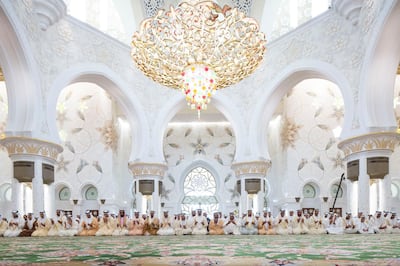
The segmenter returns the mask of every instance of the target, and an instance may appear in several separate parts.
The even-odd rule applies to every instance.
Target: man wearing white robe
[[[317,209],[315,209],[313,214],[309,219],[310,223],[309,224],[310,228],[309,233],[312,234],[326,234],[326,231],[323,225],[322,218],[320,215],[319,210]]]
[[[392,212],[390,218],[388,220],[388,226],[391,234],[392,233],[396,234],[400,233],[400,229],[398,224],[398,220],[395,212]]]
[[[22,230],[24,224],[24,220],[20,217],[18,210],[14,210],[16,211],[12,211],[12,217],[9,222],[7,230],[4,233],[4,237],[17,237],[20,233]]]
[[[240,231],[242,235],[254,235],[258,234],[258,225],[256,217],[253,215],[252,210],[248,210],[247,213],[243,219],[241,224],[241,228]]]
[[[224,226],[224,233],[227,235],[240,235],[240,224],[238,220],[235,217],[233,212],[232,211],[227,219],[225,219]]]
[[[206,217],[202,215],[202,210],[200,209],[197,210],[197,214],[194,218],[193,223],[192,234],[195,235],[206,235],[207,233],[207,229],[208,223]]]
[[[275,219],[276,229],[276,233],[280,235],[288,235],[289,233],[289,227],[288,229],[289,222],[288,218],[285,214],[285,210],[283,209],[282,208],[280,212]]]
[[[357,232],[360,234],[373,234],[374,232],[373,228],[371,227],[370,226],[369,222],[364,215],[361,215],[360,220],[357,226]]]
[[[62,236],[74,236],[78,234],[79,226],[78,220],[77,219],[73,219],[72,215],[68,215],[66,218],[66,219],[63,224],[63,226],[59,232],[59,235]]]
[[[8,229],[8,222],[6,218],[3,218],[1,214],[0,215],[0,237],[4,236],[4,232]]]
[[[343,220],[344,226],[343,232],[347,234],[352,234],[357,233],[358,229],[357,231],[356,225],[352,217],[350,212],[347,212],[346,215],[345,219]]]
[[[164,211],[164,215],[160,218],[160,227],[157,233],[159,235],[173,235],[175,234],[174,230],[172,226],[172,220],[168,213],[168,211]]]
[[[382,216],[382,212],[380,211],[376,211],[375,217],[372,219],[371,217],[372,223],[370,223],[375,233],[386,233],[387,227],[386,219]]]
[[[343,225],[343,221],[342,217],[336,214],[337,213],[332,213],[329,219],[329,226],[328,224],[327,230],[328,234],[342,234],[343,232],[344,227]]]
[[[57,209],[56,212],[56,216],[53,221],[52,224],[52,225],[48,233],[48,236],[57,236],[61,235],[59,233],[62,229],[63,231],[63,226],[66,220],[66,216],[64,214],[61,210]]]

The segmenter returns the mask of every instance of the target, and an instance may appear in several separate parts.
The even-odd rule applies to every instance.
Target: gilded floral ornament
[[[151,163],[130,162],[129,162],[128,166],[134,178],[146,177],[147,176],[158,177],[161,179],[163,178],[167,169],[167,167],[165,164]]]
[[[376,150],[388,150],[392,152],[394,151],[395,147],[399,144],[400,140],[400,134],[395,132],[381,132],[377,133],[372,133],[351,138],[343,141],[338,144],[338,148],[344,152],[345,157],[349,156],[356,153],[364,152]]]
[[[116,151],[119,137],[119,135],[114,123],[112,120],[110,120],[105,122],[104,126],[101,128],[97,128],[101,135],[101,140],[102,142],[105,146],[106,150],[110,149],[114,151]]]
[[[6,137],[0,140],[0,144],[4,146],[7,150],[10,157],[21,155],[29,155],[45,157],[51,161],[55,164],[58,156],[63,150],[62,146],[57,144],[37,139],[22,137]]]
[[[284,149],[290,147],[294,148],[295,146],[295,142],[297,141],[298,137],[299,131],[302,127],[302,125],[298,125],[288,117],[285,117],[282,122],[282,126],[280,134],[281,136],[282,145]]]
[[[252,161],[248,162],[236,163],[232,165],[232,169],[235,173],[236,177],[239,178],[244,175],[257,175],[266,176],[268,170],[271,166],[271,161],[269,160],[265,160],[267,161]]]

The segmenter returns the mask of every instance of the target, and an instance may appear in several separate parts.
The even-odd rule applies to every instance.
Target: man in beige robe
[[[32,234],[31,236],[35,237],[39,237],[48,236],[48,231],[49,231],[51,227],[51,223],[50,219],[48,219],[44,211],[42,211],[39,213],[39,217],[37,220],[37,225],[36,229]]]
[[[96,217],[92,216],[91,212],[87,210],[85,213],[86,215],[83,219],[81,223],[81,231],[79,234],[79,236],[95,236],[96,232],[97,232],[99,227],[98,220]]]
[[[100,218],[99,227],[99,228],[95,235],[98,236],[110,236],[112,235],[114,230],[112,220],[113,218],[110,217],[109,212],[110,211],[107,210],[103,211],[103,217]]]

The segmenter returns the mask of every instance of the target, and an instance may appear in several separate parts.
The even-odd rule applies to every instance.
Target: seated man
[[[0,237],[4,236],[4,232],[8,229],[8,222],[6,218],[3,218],[1,214],[0,215]]]
[[[225,221],[224,226],[224,233],[227,235],[240,235],[240,223],[236,220],[233,212],[231,212],[229,216]]]
[[[356,225],[352,217],[350,212],[348,212],[347,211],[346,216],[343,222],[344,222],[344,227],[343,232],[347,234],[352,234],[357,233],[357,230]]]
[[[125,213],[125,210],[121,210],[120,209],[119,214],[116,219],[116,223],[117,227],[114,231],[112,235],[115,236],[127,235],[128,233],[128,218]]]
[[[168,211],[164,211],[164,215],[163,216],[160,220],[160,227],[157,233],[159,235],[173,235],[175,234],[174,230],[172,226],[172,222],[171,218],[168,213]]]
[[[202,215],[202,210],[200,209],[197,210],[197,215],[194,217],[192,230],[192,234],[195,235],[206,235],[207,233],[208,222],[206,217]]]
[[[258,223],[258,234],[265,235],[272,235],[276,234],[274,226],[274,220],[272,217],[272,216],[271,212],[267,211],[263,211],[263,216],[259,218]]]
[[[247,214],[243,219],[241,226],[241,234],[244,235],[253,235],[258,234],[258,228],[257,221],[252,212],[252,210],[248,210],[247,213]]]
[[[157,231],[158,233],[160,223],[158,218],[155,215],[155,211],[151,210],[153,211],[150,211],[150,215],[147,218],[145,222],[144,231],[144,235],[157,235]]]
[[[133,218],[129,221],[128,226],[128,235],[143,235],[144,233],[144,231],[145,219],[144,219],[140,216],[138,211],[135,211],[134,214]]]
[[[82,218],[81,225],[81,230],[79,234],[77,235],[82,236],[95,236],[96,232],[97,232],[99,227],[98,220],[97,218],[93,216],[89,210],[88,210],[85,212],[86,216]]]
[[[329,223],[327,228],[326,229],[328,234],[342,234],[343,232],[344,227],[343,224],[343,218],[339,216],[339,215],[335,213],[331,213],[331,214],[329,218]]]
[[[326,231],[323,224],[322,218],[319,214],[319,210],[317,209],[315,209],[313,214],[309,219],[309,224],[310,228],[309,233],[312,234],[326,234]]]
[[[63,225],[66,220],[66,216],[64,214],[61,210],[57,209],[56,212],[56,216],[54,220],[52,219],[51,218],[52,225],[48,233],[48,236],[59,236],[59,232],[63,229]]]
[[[59,233],[60,236],[73,236],[78,235],[79,223],[78,224],[79,219],[73,219],[72,215],[68,215],[65,217],[67,217],[63,224],[63,226]]]
[[[41,211],[37,220],[37,224],[36,229],[32,234],[31,236],[36,237],[41,237],[48,236],[48,231],[49,231],[51,227],[51,223],[50,219],[48,219],[44,211]]]
[[[210,221],[209,226],[209,234],[212,235],[223,235],[224,233],[224,223],[222,219],[220,219],[219,214],[220,213],[215,212],[213,216],[214,216],[214,219]]]
[[[109,212],[110,211],[106,210],[104,211],[103,212],[103,216],[100,220],[99,224],[99,228],[97,232],[94,234],[97,236],[110,236],[112,235],[114,230],[112,222],[112,218],[109,216]]]
[[[32,213],[28,213],[28,215],[24,215],[24,225],[20,234],[18,235],[21,237],[30,237],[35,229],[36,225],[36,218],[35,220]]]
[[[288,235],[289,233],[289,220],[287,216],[285,214],[285,210],[283,209],[281,209],[279,214],[278,215],[275,219],[276,231],[277,234],[282,235]]]
[[[300,234],[306,234],[309,232],[308,225],[308,221],[304,215],[301,209],[298,210],[294,220],[293,221],[293,226],[292,230],[293,234],[297,235]]]
[[[368,221],[364,215],[361,215],[360,220],[357,227],[357,232],[361,234],[373,234],[374,232],[373,228],[371,227]]]
[[[23,224],[24,223],[20,216],[19,217],[19,213],[16,209],[15,211],[12,211],[12,217],[9,222],[7,230],[4,232],[4,236],[7,237],[15,237],[19,235],[22,230]]]
[[[178,221],[174,229],[176,235],[188,235],[192,234],[192,229],[187,219],[185,214],[180,214],[179,217]]]

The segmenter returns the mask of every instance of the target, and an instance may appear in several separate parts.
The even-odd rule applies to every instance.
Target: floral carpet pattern
[[[398,235],[313,235],[291,236],[164,236],[136,237],[59,237],[31,238],[0,238],[0,265],[40,265],[44,264],[57,265],[244,265],[386,265],[400,265],[400,234]]]

